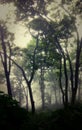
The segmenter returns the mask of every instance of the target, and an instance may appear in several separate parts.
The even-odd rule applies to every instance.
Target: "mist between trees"
[[[6,27],[6,22],[0,21],[0,55],[2,67],[1,68],[0,79],[2,83],[5,83],[9,96],[13,97],[19,101],[20,106],[24,107],[28,110],[30,110],[30,107],[33,114],[37,108],[44,110],[47,109],[52,109],[58,108],[63,106],[66,107],[70,104],[74,104],[82,101],[81,93],[82,93],[81,87],[82,89],[82,40],[81,36],[82,32],[80,32],[79,27],[81,28],[82,26],[80,22],[82,19],[82,8],[80,5],[82,2],[78,0],[76,1],[72,0],[70,1],[66,0],[64,1],[62,0],[57,2],[56,0],[49,1],[47,0],[34,0],[36,1],[30,0],[14,0],[14,6],[16,6],[16,10],[15,14],[17,18],[16,21],[17,23],[21,21],[25,26],[29,32],[32,37],[31,41],[29,43],[26,48],[20,48],[14,44],[14,33],[9,33],[7,25]],[[7,1],[9,3],[11,1]],[[28,43],[28,36],[27,41]],[[6,0],[5,3],[6,4]]]

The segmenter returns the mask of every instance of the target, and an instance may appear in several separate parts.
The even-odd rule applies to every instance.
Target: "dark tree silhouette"
[[[11,61],[12,60],[8,59],[7,54],[10,58],[11,56],[12,50],[11,49],[13,37],[13,34],[7,32],[6,27],[5,29],[5,25],[4,27],[0,25],[0,36],[1,46],[0,44],[1,48],[1,53],[0,51],[1,60],[4,70],[6,80],[8,93],[10,97],[11,96],[12,98],[12,89],[10,80],[11,66]],[[9,41],[8,38],[8,37],[10,37]]]

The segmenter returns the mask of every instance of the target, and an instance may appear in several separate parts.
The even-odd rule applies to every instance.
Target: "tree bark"
[[[12,91],[11,87],[10,78],[8,72],[5,73],[7,86],[8,94],[8,95],[12,97]]]
[[[76,100],[76,97],[78,86],[79,73],[79,66],[80,54],[79,50],[78,49],[76,57],[76,61],[75,74],[75,85],[72,92],[72,104],[74,104]]]
[[[32,112],[34,115],[35,111],[35,104],[33,98],[32,89],[31,88],[31,84],[29,82],[28,87],[30,98],[32,108]]]
[[[64,55],[64,68],[65,80],[65,106],[69,105],[68,104],[68,78],[66,65],[66,59]]]
[[[7,51],[7,45],[4,41],[4,36],[3,27],[0,26],[0,29],[1,41],[2,52],[3,52],[1,55],[1,59],[3,66],[6,80],[7,85],[8,95],[12,97],[12,93],[10,79],[10,75],[11,63],[9,58],[9,62],[8,60],[7,53],[8,49]],[[10,47],[9,49],[10,57],[11,57]]]
[[[65,103],[64,96],[65,95],[64,91],[62,87],[62,83],[61,79],[62,75],[62,59],[60,59],[60,68],[59,81],[59,85],[62,93],[62,97],[63,105]]]
[[[76,100],[76,96],[78,87],[79,77],[79,73],[80,61],[80,57],[82,46],[82,39],[79,41],[78,39],[77,44],[76,57],[75,71],[75,85],[72,92],[72,104],[74,104]]]

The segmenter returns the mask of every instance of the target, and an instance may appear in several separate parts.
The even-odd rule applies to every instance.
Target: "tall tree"
[[[64,91],[65,95],[65,101],[67,105],[68,103],[68,89],[69,85],[68,78],[68,67],[67,60],[69,63],[70,74],[71,86],[72,97],[71,101],[73,105],[75,103],[78,86],[79,72],[79,67],[80,57],[82,45],[82,41],[79,37],[77,22],[78,13],[76,11],[77,9],[79,13],[79,10],[81,15],[81,9],[80,4],[77,3],[79,2],[78,0],[76,1],[72,0],[71,2],[67,0],[63,1],[61,2],[63,3],[59,3],[59,1],[53,0],[49,2],[48,0],[42,0],[44,1],[38,0],[32,1],[27,0],[23,1],[24,0],[19,0],[15,2],[18,8],[17,13],[19,17],[19,19],[27,21],[28,18],[28,21],[30,16],[32,18],[32,22],[30,22],[30,28],[32,28],[35,30],[40,32],[40,35],[43,40],[47,40],[47,41],[49,45],[52,41],[58,51],[58,52],[61,56],[63,60],[62,59],[64,69],[65,81],[65,87]],[[68,51],[70,48],[72,42],[75,46],[75,52],[76,56],[74,58],[75,62],[72,61],[71,58],[70,52]],[[50,39],[54,39],[51,41],[47,39],[50,37]],[[42,6],[41,10],[38,9]],[[32,26],[36,24],[38,26]],[[71,39],[73,38],[73,40],[71,43]],[[77,5],[79,8],[78,10]],[[71,50],[72,52],[72,49]]]
[[[8,59],[7,54],[10,58],[11,56],[12,50],[11,49],[13,38],[13,34],[7,32],[7,30],[5,26],[0,25],[0,43],[1,49],[0,54],[1,60],[4,70],[6,80],[8,93],[10,97],[11,96],[12,98],[12,89],[10,81],[11,66],[11,61],[12,60]]]
[[[27,59],[26,61],[22,60],[25,62],[21,65],[20,65],[14,60],[10,57],[8,57],[10,60],[11,61],[18,67],[22,74],[25,81],[26,82],[29,93],[31,105],[32,112],[34,115],[35,111],[35,104],[32,91],[32,86],[31,86],[35,73],[36,68],[35,63],[36,52],[38,43],[38,35],[35,40],[36,42],[36,46],[35,44],[34,48],[32,48],[31,52],[32,50],[32,54],[28,53],[27,49],[23,49],[22,52],[26,52],[29,59],[30,57],[30,60],[28,60],[29,64],[28,64],[30,67],[30,74],[27,73],[25,69],[27,65]],[[24,58],[26,57],[21,57]]]

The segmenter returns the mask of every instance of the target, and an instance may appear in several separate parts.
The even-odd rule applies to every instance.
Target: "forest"
[[[2,129],[23,130],[28,130],[26,129],[32,130],[36,129],[37,130],[52,130],[72,128],[82,128],[81,122],[82,118],[82,0],[0,0],[0,9],[2,5],[3,10],[0,15],[0,32],[0,93],[0,126]],[[4,19],[4,15],[6,11],[7,6],[7,10],[11,7],[8,13]],[[24,38],[22,38],[26,36],[26,41],[22,41]],[[24,30],[20,29],[24,26]]]

